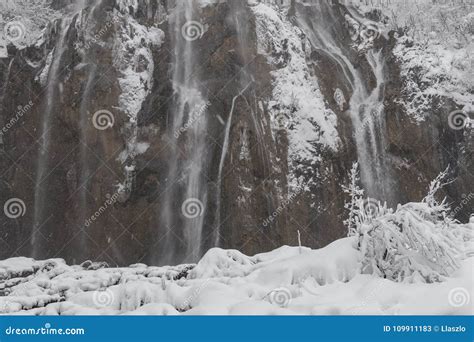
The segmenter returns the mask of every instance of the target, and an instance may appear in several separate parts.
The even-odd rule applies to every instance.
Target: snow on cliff
[[[472,53],[474,49],[474,6],[472,2],[459,0],[435,2],[431,0],[419,0],[407,1],[397,0],[390,2],[376,2],[356,6],[359,11],[366,13],[377,11],[382,13],[386,29],[390,30],[403,31],[404,35],[399,38],[394,53],[401,66],[401,74],[403,85],[404,106],[408,114],[418,121],[422,121],[431,112],[433,99],[451,98],[460,108],[473,103],[474,83],[474,57]]]
[[[292,24],[284,11],[276,6],[259,4],[252,7],[256,20],[256,30],[258,49],[258,53],[265,56],[270,64],[276,69],[271,72],[273,79],[273,93],[268,105],[272,119],[274,131],[285,127],[289,133],[289,150],[290,158],[298,157],[308,160],[318,160],[318,153],[314,145],[321,145],[337,151],[340,141],[337,130],[337,115],[326,106],[316,78],[311,72],[306,62],[306,53],[304,45],[309,46],[300,29]]]

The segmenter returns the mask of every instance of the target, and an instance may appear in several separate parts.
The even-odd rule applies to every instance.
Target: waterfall
[[[248,42],[251,42],[249,22],[248,18],[249,16],[247,5],[245,2],[235,1],[228,1],[230,25],[234,28],[238,44],[236,50],[241,58],[242,65],[239,71],[239,82],[241,90],[232,98],[231,107],[226,124],[224,138],[218,170],[217,183],[217,190],[215,227],[214,242],[216,246],[220,246],[220,238],[222,209],[222,194],[223,190],[222,177],[225,161],[229,146],[230,132],[236,102],[239,97],[243,97],[248,108],[248,112],[252,121],[255,131],[257,141],[262,142],[264,141],[263,133],[264,129],[262,126],[262,118],[258,118],[258,111],[255,103],[249,103],[249,101],[244,95],[248,88],[255,82],[254,77],[249,67],[253,59],[249,54],[252,49]],[[269,160],[262,143],[257,145],[258,152],[263,161],[264,175],[269,167]],[[255,88],[250,93],[252,101],[256,99]]]
[[[88,144],[89,115],[88,107],[91,103],[91,97],[97,74],[97,65],[90,60],[87,55],[87,50],[83,50],[81,53],[82,63],[86,64],[90,69],[87,73],[87,79],[83,93],[81,97],[81,101],[79,111],[80,117],[79,126],[81,140],[80,145],[80,181],[78,186],[79,196],[78,219],[77,226],[82,228],[80,238],[80,245],[83,250],[87,250],[85,231],[84,233],[85,225],[84,227],[88,214],[87,212],[88,206],[87,196],[88,192],[87,184],[91,177],[91,171],[87,156]],[[88,39],[92,39],[87,34],[90,32],[94,32],[88,24],[91,20],[93,21],[95,11],[102,2],[102,0],[95,0],[90,9],[84,30]],[[81,5],[84,6],[85,2]]]
[[[383,69],[384,65],[383,57],[381,51],[375,52],[369,51],[367,55],[368,61],[375,76],[377,84],[368,96],[363,97],[357,96],[353,96],[350,103],[351,118],[353,122],[360,163],[364,166],[361,170],[361,180],[366,186],[368,195],[377,198],[390,202],[393,201],[390,181],[392,177],[390,168],[387,164],[388,159],[385,154],[386,146],[386,132],[383,91],[385,81]]]
[[[45,94],[46,99],[46,103],[42,119],[41,132],[42,146],[38,158],[36,174],[35,189],[34,219],[33,226],[33,231],[31,235],[31,242],[33,250],[31,255],[35,258],[38,258],[40,245],[37,241],[37,234],[42,225],[44,225],[45,215],[44,211],[47,200],[47,183],[44,183],[50,173],[49,166],[49,157],[48,150],[51,145],[51,127],[54,111],[54,106],[57,102],[59,87],[58,79],[61,72],[61,63],[62,57],[67,47],[66,37],[71,23],[71,18],[61,20],[57,42],[54,49],[53,56],[49,69],[48,76],[47,86]]]
[[[230,1],[229,5],[238,41],[238,50],[242,58],[243,65],[240,70],[239,79],[241,87],[248,87],[251,83],[255,82],[254,76],[249,69],[249,63],[250,65],[254,57],[249,55],[249,51],[253,51],[250,45],[252,38],[250,35],[250,30],[248,16],[249,16],[248,9],[245,2],[237,1]],[[255,131],[257,141],[262,142],[264,141],[264,129],[262,125],[263,120],[258,115],[257,105],[254,103],[249,103],[245,97],[248,108],[249,108],[250,114]],[[266,172],[269,168],[269,161],[263,144],[258,144],[257,147],[259,154],[263,161],[264,168],[263,173],[266,174]],[[252,101],[256,99],[255,89],[252,89],[251,96]]]
[[[207,105],[199,88],[199,80],[194,72],[196,57],[195,47],[197,42],[192,39],[186,39],[183,25],[196,22],[194,18],[196,14],[192,1],[178,1],[170,18],[171,26],[174,30],[174,60],[172,82],[175,99],[171,113],[172,117],[171,132],[169,132],[170,144],[170,157],[161,222],[162,226],[168,230],[172,229],[180,232],[185,244],[184,252],[177,250],[174,234],[168,232],[165,239],[165,248],[163,260],[188,262],[195,261],[201,256],[202,234],[205,207],[207,200],[207,193],[203,178],[203,171],[206,161],[206,137],[207,119],[205,113]],[[185,214],[187,210],[191,211],[190,215]]]
[[[87,107],[90,103],[91,94],[95,77],[97,70],[97,65],[92,65],[87,77],[87,80],[81,101],[80,110],[80,122],[79,120],[81,138],[82,142],[80,144],[80,168],[81,172],[80,177],[80,182],[78,187],[80,192],[79,197],[78,220],[78,226],[85,230],[84,226],[88,214],[87,211],[87,196],[88,192],[87,185],[91,176],[91,172],[88,161],[87,152],[88,147],[86,146],[88,141],[87,131],[87,127],[89,124]],[[81,233],[81,238],[80,242],[82,248],[86,249],[86,238],[83,230]]]
[[[37,240],[38,229],[47,224],[52,215],[48,215],[46,208],[49,196],[55,196],[48,191],[50,191],[47,179],[54,170],[55,165],[50,165],[53,158],[49,153],[52,143],[53,132],[51,132],[56,113],[56,106],[60,103],[62,89],[61,76],[64,70],[64,64],[63,57],[68,47],[68,42],[67,38],[70,29],[73,24],[74,17],[88,6],[91,6],[90,16],[102,0],[95,0],[92,3],[84,0],[75,2],[70,8],[67,17],[63,18],[57,26],[59,30],[51,55],[50,64],[45,66],[47,68],[47,79],[46,88],[44,94],[46,101],[41,119],[41,137],[42,145],[39,151],[37,164],[35,185],[33,229],[31,236],[32,255],[37,258],[42,251]],[[87,107],[95,72],[95,67],[88,75],[86,86],[80,106],[80,123],[81,139],[85,142],[85,135],[84,128],[87,123]],[[80,225],[84,224],[86,211],[86,190],[83,186],[83,190],[80,195],[78,220]],[[80,167],[82,172],[81,177],[81,185],[83,185],[88,176],[87,164],[85,156],[84,144],[80,144],[81,148]],[[84,242],[81,247],[85,248]]]
[[[361,180],[366,190],[366,195],[390,202],[393,196],[391,183],[390,170],[387,164],[388,158],[385,154],[386,140],[385,115],[383,107],[384,67],[383,56],[381,52],[367,51],[367,57],[368,63],[377,83],[373,90],[369,90],[362,71],[354,66],[350,58],[350,52],[338,36],[339,32],[334,26],[341,21],[342,17],[335,16],[333,7],[325,0],[309,6],[297,7],[296,16],[297,24],[306,34],[313,47],[326,55],[339,65],[343,71],[344,77],[352,89],[353,93],[349,102],[349,113],[352,123],[358,158],[361,170]]]
[[[215,245],[218,246],[220,242],[220,234],[219,234],[221,223],[221,206],[222,184],[222,175],[224,164],[228,149],[229,143],[230,131],[234,109],[236,100],[243,95],[251,83],[248,83],[232,100],[231,109],[227,121],[225,129],[224,141],[221,154],[218,171],[217,184],[216,214],[217,230],[215,241]]]

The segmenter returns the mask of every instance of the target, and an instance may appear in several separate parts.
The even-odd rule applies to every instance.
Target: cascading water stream
[[[33,231],[31,235],[32,252],[32,256],[36,258],[38,257],[40,245],[37,241],[37,230],[44,224],[45,216],[44,210],[48,193],[43,183],[49,175],[49,156],[48,151],[51,144],[51,127],[54,111],[54,106],[57,101],[59,84],[58,80],[61,70],[61,63],[62,57],[67,47],[66,37],[72,20],[71,18],[67,18],[61,20],[59,36],[57,40],[48,74],[47,88],[45,93],[46,101],[45,109],[43,113],[41,130],[42,146],[39,153],[36,173],[35,190],[34,220]]]
[[[239,74],[239,80],[241,87],[248,87],[251,83],[255,82],[254,76],[249,68],[253,56],[249,56],[249,51],[252,51],[251,41],[252,41],[250,33],[248,6],[245,2],[237,1],[230,1],[229,3],[231,14],[236,32],[238,43],[238,49],[242,59],[243,65]],[[258,142],[264,142],[264,129],[262,125],[263,120],[259,117],[256,103],[249,103],[248,99],[244,98],[250,111],[250,115],[255,131],[256,137]],[[269,168],[269,161],[265,150],[262,144],[258,144],[257,147],[259,154],[263,161],[263,174],[267,174]],[[251,96],[251,101],[256,99],[255,89],[252,89]]]
[[[342,47],[342,42],[338,41],[337,35],[330,29],[339,19],[334,16],[332,7],[325,0],[309,6],[304,6],[304,12],[297,6],[296,17],[298,25],[306,34],[313,47],[321,51],[327,55],[341,67],[345,77],[353,91],[349,104],[349,112],[353,126],[354,136],[356,143],[358,158],[361,169],[361,179],[366,189],[366,195],[390,202],[393,198],[389,168],[386,163],[385,148],[386,144],[385,119],[383,108],[383,86],[384,82],[383,57],[381,52],[375,53],[371,51],[367,51],[367,59],[378,84],[373,90],[368,91],[362,72],[355,68],[348,55],[349,51]]]
[[[89,105],[94,81],[97,69],[97,65],[92,65],[88,73],[87,80],[82,97],[80,108],[80,132],[81,136],[80,151],[80,168],[81,172],[79,188],[79,203],[78,226],[82,229],[84,229],[84,224],[86,220],[87,212],[87,192],[88,194],[87,186],[91,176],[91,172],[89,167],[87,155],[87,146],[88,138],[87,136],[88,114],[87,106]],[[86,247],[86,240],[83,232],[81,232],[81,247],[85,249]]]
[[[230,111],[227,120],[224,138],[219,165],[217,181],[217,191],[215,227],[216,227],[214,242],[216,246],[220,246],[220,237],[222,209],[222,175],[229,146],[230,132],[236,102],[239,97],[243,97],[251,118],[257,142],[257,150],[262,161],[263,170],[263,175],[266,176],[270,163],[263,144],[264,140],[262,123],[263,119],[258,117],[258,112],[256,103],[250,103],[248,98],[244,96],[248,88],[255,82],[253,74],[249,69],[252,59],[248,52],[253,50],[250,44],[251,40],[248,16],[248,8],[246,2],[232,1],[227,4],[229,4],[229,18],[235,30],[238,44],[236,49],[241,57],[242,65],[238,74],[241,89],[237,95],[233,97]],[[256,99],[255,88],[250,92],[251,102]]]
[[[170,19],[174,32],[174,61],[172,83],[175,96],[175,101],[172,112],[172,130],[169,135],[172,140],[170,148],[171,152],[167,180],[167,187],[161,221],[162,225],[167,229],[182,229],[182,234],[185,244],[185,251],[178,251],[172,240],[174,235],[169,232],[166,236],[165,253],[161,259],[168,262],[173,262],[177,260],[182,262],[195,261],[201,256],[202,234],[204,215],[204,207],[207,201],[207,193],[203,178],[203,169],[205,165],[207,119],[205,113],[207,105],[199,89],[199,80],[193,72],[196,56],[194,47],[196,42],[187,38],[182,26],[191,22],[196,14],[192,1],[178,1]],[[185,214],[189,210],[197,210],[197,216],[194,212],[189,215]]]
[[[376,52],[370,51],[367,54],[367,58],[376,78],[377,84],[368,97],[362,104],[354,104],[354,108],[359,108],[360,122],[362,126],[356,127],[359,131],[357,135],[360,144],[367,144],[364,150],[368,152],[363,156],[367,158],[364,163],[372,165],[372,174],[366,175],[364,181],[368,188],[368,192],[378,196],[375,198],[381,198],[386,201],[391,202],[394,200],[390,182],[392,178],[391,170],[387,163],[387,158],[385,151],[387,146],[385,116],[383,100],[384,82],[384,63],[381,51]],[[354,109],[352,112],[357,115]]]
[[[81,52],[82,63],[88,67],[87,79],[83,93],[81,97],[80,112],[80,134],[81,138],[80,149],[80,172],[81,170],[79,189],[79,205],[77,226],[82,229],[80,237],[80,245],[83,250],[87,250],[86,241],[86,237],[84,233],[86,219],[88,215],[87,211],[88,205],[87,207],[88,182],[92,176],[87,156],[88,147],[87,146],[89,140],[88,136],[89,116],[88,106],[90,105],[93,88],[97,73],[97,65],[87,57],[87,50]],[[94,30],[89,29],[88,25],[94,17],[94,13],[96,9],[102,2],[102,0],[95,0],[90,10],[86,24],[87,26],[84,28],[88,41],[93,39],[87,35]]]
[[[381,199],[387,201],[391,201],[390,178],[389,171],[385,163],[387,159],[385,155],[385,128],[383,104],[383,87],[384,81],[382,52],[375,53],[368,51],[367,57],[373,73],[376,78],[377,86],[370,92],[368,92],[362,82],[362,76],[359,71],[354,74],[357,80],[356,87],[349,103],[349,111],[353,125],[354,135],[356,142],[359,162],[361,166],[361,179],[366,189],[368,196]]]
[[[227,153],[229,145],[230,130],[234,111],[235,103],[238,98],[243,95],[248,88],[252,84],[250,83],[244,88],[232,99],[232,103],[230,113],[229,113],[225,129],[224,143],[223,143],[218,172],[217,183],[216,209],[217,210],[216,215],[217,229],[219,230],[221,223],[221,206],[222,184],[222,174]],[[217,232],[215,241],[215,245],[218,246],[220,242],[219,238],[220,236],[219,232]]]

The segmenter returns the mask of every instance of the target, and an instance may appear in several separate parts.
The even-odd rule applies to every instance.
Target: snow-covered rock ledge
[[[270,252],[249,257],[235,250],[210,249],[198,264],[161,267],[155,267],[137,264],[121,268],[110,268],[103,264],[87,262],[79,266],[69,266],[61,259],[38,261],[27,258],[12,258],[0,262],[0,314],[41,315],[90,315],[105,314],[162,315],[253,314],[270,315],[281,314],[285,315],[389,314],[474,314],[471,298],[473,285],[474,256],[463,260],[459,269],[441,283],[413,283],[395,282],[372,275],[360,273],[361,255],[357,248],[357,239],[352,237],[338,240],[324,248],[316,250],[300,247],[285,246]]]

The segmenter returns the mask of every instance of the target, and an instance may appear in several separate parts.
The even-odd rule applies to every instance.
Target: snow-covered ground
[[[98,314],[169,315],[183,314],[190,315],[228,314],[279,315],[400,314],[474,314],[472,302],[474,255],[463,260],[459,269],[443,282],[435,283],[399,283],[357,271],[360,267],[361,256],[356,247],[356,238],[352,237],[338,240],[324,248],[316,250],[305,248],[285,246],[270,252],[249,257],[234,250],[210,249],[197,265],[183,265],[172,267],[150,267],[138,264],[123,268],[109,268],[97,263],[86,263],[81,266],[69,266],[61,259],[38,261],[27,258],[12,258],[0,262],[0,312],[4,314],[48,315],[94,315]]]

